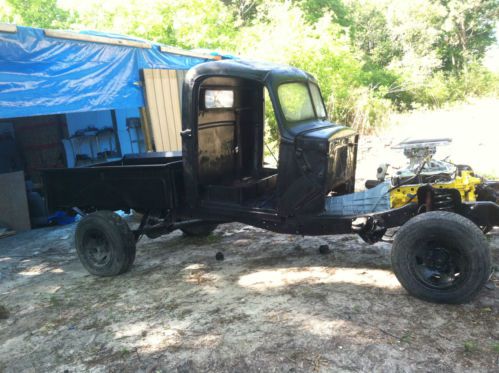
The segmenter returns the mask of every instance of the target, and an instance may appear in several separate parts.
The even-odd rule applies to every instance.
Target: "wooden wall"
[[[181,151],[182,147],[180,132],[182,130],[181,117],[181,86],[184,74],[175,70],[149,69],[143,69],[143,76],[145,88],[146,102],[146,109],[148,120],[148,126],[152,136],[153,150],[158,151]]]

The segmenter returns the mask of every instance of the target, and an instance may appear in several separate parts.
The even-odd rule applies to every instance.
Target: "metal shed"
[[[41,168],[74,167],[119,158],[128,153],[137,153],[147,151],[171,151],[180,150],[180,126],[181,85],[186,70],[205,61],[223,58],[219,54],[187,51],[127,36],[91,31],[74,32],[23,27],[9,24],[0,24],[0,174],[23,171],[30,190],[40,190],[37,172]]]
[[[38,29],[5,24],[0,26],[0,119],[81,112],[153,107],[149,114],[153,126],[161,125],[161,129],[178,128],[177,117],[172,107],[179,104],[178,78],[183,76],[181,72],[209,59],[221,58],[216,54],[200,54],[161,45],[144,40],[119,35],[90,31],[76,33],[63,31]],[[160,128],[152,129],[153,141],[157,137],[158,144],[155,150],[174,150],[177,145],[176,139],[166,139],[163,135],[158,137]],[[165,102],[172,112],[162,112]]]

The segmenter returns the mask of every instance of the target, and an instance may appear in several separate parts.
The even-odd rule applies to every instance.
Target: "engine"
[[[477,201],[477,187],[482,183],[482,179],[476,176],[469,166],[453,164],[444,160],[433,159],[438,146],[450,144],[451,139],[433,139],[429,140],[415,140],[403,142],[393,148],[402,149],[408,160],[408,164],[405,168],[398,170],[390,180],[390,208],[400,207],[410,202],[416,202],[422,198],[420,188],[431,189],[433,208],[440,209],[452,209],[453,206],[462,201]]]

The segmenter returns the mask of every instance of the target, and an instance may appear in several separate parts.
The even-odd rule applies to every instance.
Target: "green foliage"
[[[264,135],[266,140],[267,146],[269,146],[273,152],[277,151],[278,145],[279,134],[277,122],[275,115],[269,95],[267,90],[265,90],[265,133]]]
[[[232,14],[226,6],[220,0],[177,0],[160,3],[158,9],[163,18],[162,23],[164,28],[162,32],[158,35],[157,40],[164,43],[177,45],[186,48],[231,48],[235,47],[234,38],[236,30],[234,26],[234,20]]]
[[[17,17],[15,17],[16,22],[21,22],[24,24],[36,27],[45,28],[67,28],[70,24],[73,18],[71,12],[60,8],[57,5],[57,0],[7,0],[7,3],[10,7],[12,11]]]
[[[366,3],[354,2],[350,8],[353,20],[350,33],[353,45],[358,49],[363,52],[368,63],[382,67],[388,66],[391,61],[402,54],[402,48],[399,42],[394,39],[389,27],[387,19],[385,15],[386,10],[373,3]]]
[[[234,18],[236,22],[236,26],[246,26],[250,24],[252,20],[257,16],[257,10],[258,6],[262,4],[263,0],[222,0],[225,5],[231,10]]]
[[[364,71],[364,65],[360,54],[354,52],[348,36],[344,34],[344,29],[332,21],[332,15],[327,13],[313,24],[308,23],[302,10],[289,5],[275,2],[271,4],[267,3],[259,8],[261,11],[253,26],[247,28],[239,34],[241,38],[240,53],[255,58],[289,64],[305,70],[315,76],[319,83],[331,118],[338,122],[348,124],[363,131],[371,131],[376,125],[384,122],[391,109],[391,102],[383,97],[389,89],[381,84],[368,85],[371,73]]]
[[[499,76],[489,71],[479,64],[475,63],[468,65],[465,71],[458,72],[450,72],[438,71],[428,78],[422,86],[413,89],[413,102],[432,108],[437,108],[443,106],[444,104],[464,100],[469,97],[474,97],[486,95],[495,95],[499,94]]]
[[[348,92],[344,95],[335,99],[330,100],[331,114],[333,119],[340,123],[347,123],[362,133],[370,133],[387,122],[390,113],[393,109],[391,101],[382,97],[378,92],[371,88],[362,86],[352,89],[348,89]]]
[[[443,71],[438,71],[427,80],[425,84],[415,89],[414,92],[415,92],[413,101],[415,101],[431,108],[441,107],[445,103],[451,100],[450,80],[455,78],[448,76]]]
[[[333,20],[340,25],[346,27],[350,26],[352,22],[348,8],[342,0],[296,0],[295,2],[303,12],[307,20],[312,23],[320,19],[324,14],[330,12],[333,16]]]
[[[17,21],[14,13],[12,9],[6,0],[0,0],[0,22],[3,23],[16,23]]]
[[[464,349],[465,352],[470,354],[478,351],[478,346],[476,342],[471,340],[467,340],[469,341],[465,341],[463,345]]]
[[[455,100],[461,100],[471,96],[477,96],[493,94],[498,94],[498,75],[491,72],[478,63],[469,63],[464,70],[457,74],[455,78],[455,89],[460,91],[460,95],[452,98]]]
[[[364,132],[372,131],[385,123],[391,110],[404,110],[422,106],[437,107],[472,96],[499,94],[499,77],[484,68],[482,62],[487,48],[495,43],[494,28],[499,17],[499,0],[294,0],[290,1],[276,0],[106,0],[0,0],[0,21],[47,28],[94,29],[132,35],[166,44],[187,48],[208,48],[240,55],[244,57],[290,64],[308,71],[317,78],[331,119],[354,127]],[[275,147],[278,137],[277,123],[271,113],[271,106],[267,99],[267,128],[270,144]]]
[[[465,69],[467,64],[483,57],[488,46],[495,42],[495,25],[499,18],[499,0],[440,0],[439,2],[445,10],[444,15],[441,20],[441,31],[437,48],[438,52],[441,57],[444,68],[449,71],[454,70],[461,70]]]
[[[80,26],[87,28],[118,33],[128,34],[170,45],[186,48],[218,48],[223,47],[231,50],[234,45],[235,26],[232,12],[219,0],[173,0],[166,2],[155,0],[130,0],[125,3],[114,1],[108,1],[103,7],[100,1],[94,0],[88,0],[85,7],[79,10]]]

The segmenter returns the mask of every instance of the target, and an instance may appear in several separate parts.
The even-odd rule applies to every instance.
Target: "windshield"
[[[297,82],[281,84],[278,88],[278,95],[280,104],[286,121],[291,122],[298,122],[318,118],[325,118],[326,115],[320,92],[317,86],[313,84],[310,84],[310,90],[306,83]]]
[[[307,86],[302,83],[287,83],[279,86],[278,91],[279,100],[285,117],[287,121],[300,121],[314,118],[315,115],[310,95]]]

